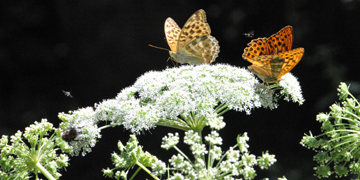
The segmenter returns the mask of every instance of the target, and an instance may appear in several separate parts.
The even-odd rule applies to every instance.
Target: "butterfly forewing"
[[[252,63],[257,65],[261,65],[262,63],[256,61],[256,57],[263,55],[266,55],[266,44],[267,38],[259,38],[253,40],[249,43],[248,44],[249,47],[246,47],[242,56],[244,59]]]
[[[211,31],[209,25],[206,21],[206,15],[204,10],[200,9],[193,14],[187,21],[181,31],[175,21],[170,18],[167,19],[165,23],[165,32],[168,43],[172,51],[169,52],[171,59],[181,64],[200,64],[207,63],[209,64],[214,61],[218,55],[219,51],[219,47],[218,42],[213,36],[210,36]]]
[[[273,55],[291,50],[291,49],[293,38],[292,32],[293,32],[292,26],[286,26],[279,31],[268,38],[260,38],[252,40],[244,50],[243,57],[245,59],[250,62],[254,64],[260,65],[261,63],[262,62],[258,62],[254,59],[258,56],[267,55]]]
[[[211,31],[209,24],[206,21],[206,14],[204,10],[200,9],[201,10],[196,11],[187,21],[181,30],[177,46],[177,52],[178,52],[187,44],[199,37],[203,36],[210,35]]]
[[[164,28],[167,41],[168,44],[171,50],[171,51],[176,52],[177,43],[181,30],[175,21],[171,18],[167,18],[165,22]]]
[[[276,54],[288,51],[290,51],[292,46],[293,36],[293,30],[292,26],[286,26],[283,28],[278,32],[274,34],[267,39],[267,54],[270,55]]]

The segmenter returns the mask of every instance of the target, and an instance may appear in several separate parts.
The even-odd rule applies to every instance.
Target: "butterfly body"
[[[302,58],[304,52],[304,48],[298,48],[291,50],[293,38],[293,30],[291,26],[286,26],[278,32],[268,38],[261,38],[255,39],[248,43],[248,47],[244,49],[243,58],[253,64],[247,68],[255,74],[266,83],[277,83],[281,78],[283,76],[294,68]]]
[[[176,23],[172,18],[168,18],[165,22],[165,33],[168,44],[171,50],[169,52],[171,58],[175,61],[181,64],[202,64],[206,63],[209,64],[214,61],[218,55],[220,46],[219,48],[218,41],[214,37],[210,35],[211,30],[206,20],[205,10],[200,9],[191,16],[187,21],[181,30]]]

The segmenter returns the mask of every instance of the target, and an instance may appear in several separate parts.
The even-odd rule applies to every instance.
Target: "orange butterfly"
[[[171,58],[175,61],[182,64],[186,63],[191,64],[201,64],[205,63],[209,64],[213,62],[218,57],[219,49],[218,41],[214,37],[210,35],[211,31],[209,24],[206,21],[206,15],[204,10],[200,9],[193,14],[187,21],[181,30],[174,20],[170,17],[166,19],[164,27],[165,31],[166,38],[171,50],[169,53]]]
[[[298,48],[291,50],[293,38],[293,30],[292,26],[286,26],[279,31],[268,38],[260,38],[252,40],[244,50],[242,57],[246,60],[252,63],[252,65],[248,67],[250,71],[257,75],[261,80],[267,83],[276,83],[280,80],[282,76],[291,71],[298,63],[301,59],[304,53],[304,48]]]

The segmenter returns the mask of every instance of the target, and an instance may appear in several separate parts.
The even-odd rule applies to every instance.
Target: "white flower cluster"
[[[190,117],[189,119],[199,118],[205,120],[205,125],[209,125],[213,128],[218,129],[224,128],[225,124],[221,115],[228,110],[244,111],[249,115],[253,109],[262,107],[272,109],[277,108],[277,97],[284,96],[286,100],[292,99],[292,101],[302,104],[304,100],[301,93],[301,89],[296,78],[289,73],[283,77],[283,80],[279,83],[282,89],[279,95],[273,95],[277,91],[261,83],[246,69],[223,64],[209,65],[205,64],[196,66],[184,66],[171,68],[160,71],[150,71],[138,78],[135,84],[122,90],[115,99],[105,100],[97,106],[95,111],[81,109],[77,111],[89,112],[89,115],[79,115],[76,110],[71,114],[62,116],[70,122],[70,127],[76,126],[78,128],[85,125],[90,121],[93,125],[101,121],[107,121],[108,126],[116,126],[120,125],[134,133],[148,130],[160,124],[158,123],[177,125],[184,122],[178,120]],[[83,123],[75,119],[77,118],[85,120]],[[100,134],[96,134],[91,137],[96,137]]]
[[[184,66],[167,69],[163,71],[150,71],[139,77],[135,84],[122,90],[115,99],[107,100],[99,104],[100,114],[98,118],[104,120],[108,120],[115,124],[122,124],[126,129],[130,129],[133,132],[137,132],[155,127],[156,123],[162,120],[169,121],[177,119],[181,116],[187,116],[194,113],[197,117],[217,117],[214,108],[220,104],[224,104],[227,108],[239,111],[244,111],[249,115],[252,109],[261,107],[273,109],[277,107],[274,91],[258,81],[249,71],[245,69],[223,64],[217,64],[215,65]],[[284,77],[284,83],[280,82],[284,89],[282,93],[288,93],[293,100],[302,103],[303,101],[299,84],[296,79],[290,73]]]
[[[280,93],[280,94],[285,95],[284,99],[287,101],[290,101],[290,99],[294,102],[298,102],[301,106],[305,100],[302,95],[302,92],[301,87],[298,81],[297,82],[297,78],[290,73],[287,73],[287,74],[283,76],[281,81],[279,81],[279,85],[283,88]]]
[[[84,157],[87,153],[91,152],[91,148],[95,146],[96,142],[96,139],[101,138],[100,130],[97,125],[97,121],[95,116],[96,114],[94,110],[90,107],[86,107],[88,108],[83,108],[79,109],[68,114],[61,113],[58,115],[60,119],[63,119],[64,121],[60,126],[63,132],[70,131],[76,131],[71,137],[69,144],[73,147],[73,152],[70,154],[73,156],[77,156],[81,153]]]

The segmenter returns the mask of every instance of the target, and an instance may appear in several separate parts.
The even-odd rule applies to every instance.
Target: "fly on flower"
[[[93,109],[95,112],[98,107],[100,105],[97,103],[95,103],[93,107]]]
[[[64,131],[61,133],[61,137],[64,141],[69,142],[75,140],[78,136],[82,134],[81,128],[75,128],[73,127],[68,130]]]
[[[68,97],[73,98],[73,97],[69,91],[62,90],[63,93]]]

